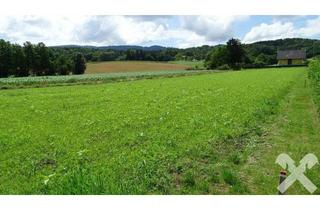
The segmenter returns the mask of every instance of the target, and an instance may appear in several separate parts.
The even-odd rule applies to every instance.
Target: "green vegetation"
[[[248,44],[241,44],[244,51],[244,56],[241,61],[243,68],[264,67],[262,66],[277,64],[277,60],[276,58],[278,50],[298,50],[302,49],[306,50],[307,58],[315,57],[320,55],[320,41],[318,40],[296,38],[290,39],[282,39],[266,41],[262,41],[254,43]],[[226,66],[222,65],[227,64],[230,66],[228,57],[230,57],[227,49],[227,45],[218,45],[213,47],[208,51],[206,59],[206,66],[212,69],[216,69],[217,68],[222,69],[226,69]],[[223,66],[223,68],[218,67]]]
[[[188,69],[193,69],[198,70],[196,69],[202,70],[200,69],[205,69],[204,65],[204,61],[202,60],[198,61],[194,60],[196,61],[179,60],[177,61],[169,61],[169,63],[183,65],[188,66],[187,70]]]
[[[207,69],[228,70],[232,69],[235,70],[255,68],[259,68],[268,67],[275,67],[270,64],[276,64],[277,60],[276,59],[276,50],[282,49],[279,47],[275,48],[269,51],[270,55],[265,54],[263,50],[258,50],[259,54],[255,54],[257,49],[253,46],[257,45],[259,46],[264,44],[260,42],[249,45],[243,44],[237,39],[233,38],[227,41],[226,45],[220,45],[213,48],[208,54],[205,60],[204,64]],[[287,46],[283,49],[289,49],[293,46]],[[281,40],[286,43],[291,40]],[[272,41],[268,42],[272,47]],[[302,61],[300,65],[306,65]],[[298,47],[294,49],[302,49]]]
[[[108,83],[112,82],[129,81],[141,79],[149,79],[163,77],[174,77],[191,75],[204,74],[214,73],[220,71],[189,71],[181,70],[179,71],[171,70],[169,71],[140,72],[113,73],[95,74],[75,75],[53,76],[46,76],[28,77],[6,78],[0,78],[0,89],[8,89],[30,87],[37,87],[56,86],[60,86],[80,84]]]
[[[191,61],[198,60],[196,61],[204,60],[213,47],[206,45],[199,47],[195,47],[184,49],[173,48],[169,48],[158,46],[145,47],[137,46],[132,46],[124,45],[122,46],[104,46],[100,47],[88,46],[62,46],[52,47],[55,51],[66,53],[70,53],[81,52],[85,57],[88,62],[114,61],[153,61]]]
[[[107,46],[103,47],[85,46],[63,46],[47,47],[42,43],[34,45],[29,42],[25,42],[23,46],[12,44],[0,39],[0,77],[8,77],[13,76],[18,77],[27,76],[62,75],[77,74],[77,67],[76,59],[78,54],[82,54],[84,58],[87,62],[120,61],[144,61],[171,62],[182,65],[186,64],[190,70],[213,69],[228,70],[229,68],[238,69],[239,65],[243,68],[259,68],[277,63],[276,56],[277,50],[300,49],[305,49],[307,53],[307,58],[316,57],[320,55],[320,41],[316,40],[295,38],[293,39],[282,39],[270,41],[265,41],[240,45],[236,39],[232,39],[225,45],[208,46],[208,45],[183,49],[173,48],[169,48],[158,46],[145,47],[137,46]],[[235,44],[232,50],[229,46]],[[202,65],[204,60],[206,65]],[[100,73],[104,73],[99,69]]]
[[[120,46],[98,47],[93,47],[87,46],[83,47],[79,46],[68,46],[54,47],[52,48],[58,52],[72,54],[72,53],[81,52],[85,57],[88,62],[105,61],[141,60],[148,61],[198,61],[205,60],[209,54],[213,49],[221,47],[226,45],[218,45],[214,46],[202,45],[204,46],[194,47],[184,49],[172,48],[168,48],[157,46],[146,47],[136,46]],[[319,55],[320,55],[320,41],[318,40],[295,38],[288,39],[283,39],[264,41],[248,44],[242,44],[246,55],[246,63],[248,67],[270,65],[277,63],[276,56],[278,50],[284,50],[305,49],[307,53],[307,59]]]
[[[320,60],[311,60],[309,64],[309,77],[311,81],[311,85],[314,91],[314,96],[315,100],[318,105],[319,109],[320,107]]]
[[[222,45],[218,47],[213,49],[208,55],[205,61],[205,65],[208,69],[212,69],[229,70],[227,69],[239,70],[243,67],[244,67],[251,62],[247,59],[243,44],[241,44],[240,40],[232,38],[232,39],[228,40],[225,47]]]
[[[56,75],[67,75],[71,73],[76,74],[83,74],[86,68],[85,64],[85,60],[82,54],[79,53],[75,54],[70,54],[63,52],[58,53],[54,50],[45,46],[45,44],[40,42],[36,45],[26,42],[21,46],[17,44],[12,44],[1,39],[0,40],[0,78],[3,77],[16,76],[14,77],[33,76]],[[81,66],[81,69],[78,67]]]
[[[298,50],[302,49],[306,50],[307,58],[311,58],[315,56],[320,55],[320,40],[313,39],[293,38],[286,38],[288,39],[283,39],[264,41],[243,45],[248,55],[248,59],[253,63],[261,63],[261,61],[263,65],[277,64],[276,56],[278,50]]]
[[[205,61],[205,66],[210,69],[217,69],[217,68],[221,69],[221,67],[225,66],[227,67],[222,69],[230,69],[229,65],[227,63],[228,58],[228,54],[226,46],[220,46],[215,48],[210,52]]]
[[[73,73],[78,75],[80,74],[84,74],[84,73],[86,69],[86,62],[84,56],[82,54],[78,53],[76,56],[75,60],[74,63],[75,61],[74,71]]]
[[[315,154],[319,159],[320,155],[320,146],[319,142],[320,136],[320,127],[319,114],[315,105],[311,85],[308,80],[306,72],[303,76],[299,77],[289,93],[279,105],[278,114],[273,117],[263,126],[262,131],[263,134],[259,137],[251,137],[257,143],[248,158],[248,163],[241,169],[241,173],[246,177],[246,183],[252,194],[277,194],[275,187],[279,181],[279,174],[281,167],[275,163],[275,158],[281,153],[287,153],[295,161],[295,165],[298,166],[300,161],[306,154],[311,153]],[[320,194],[319,186],[320,186],[320,168],[319,164],[310,169],[307,169],[305,174],[318,188],[313,194]],[[287,190],[286,194],[310,194],[298,181]]]
[[[201,75],[189,77],[169,78],[97,85],[6,90],[0,91],[0,117],[3,123],[0,124],[0,194],[227,194],[246,194],[255,192],[258,187],[261,193],[275,194],[277,182],[260,183],[252,181],[261,178],[261,171],[268,171],[272,168],[280,169],[274,163],[276,156],[291,143],[289,137],[280,146],[276,140],[270,141],[271,146],[265,147],[260,140],[266,137],[264,129],[268,124],[283,108],[284,99],[290,94],[302,97],[310,89],[300,88],[306,78],[304,69],[300,68],[255,70]],[[308,129],[310,117],[305,119],[306,127],[296,127],[302,125],[290,117],[291,123],[281,128],[297,129],[293,142],[299,141],[301,132],[308,134],[313,132],[313,141],[318,133]],[[302,106],[293,106],[289,116],[303,117],[310,114],[303,109],[310,104],[310,98],[300,98],[308,103]],[[251,171],[251,156],[260,154],[265,155],[268,159],[256,160],[256,167],[261,167],[261,163],[274,164],[270,167],[264,167],[257,173]],[[313,147],[306,137],[304,146],[292,147],[284,151],[291,152],[298,151],[302,153]],[[278,173],[271,170],[272,176],[277,178]]]

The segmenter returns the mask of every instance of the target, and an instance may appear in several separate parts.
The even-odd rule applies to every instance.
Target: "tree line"
[[[225,44],[210,46],[206,45],[182,49],[156,46],[151,49],[135,46],[115,46],[111,49],[110,47],[76,46],[66,46],[46,47],[43,43],[33,44],[26,42],[21,46],[17,44],[12,44],[0,39],[0,77],[15,76],[44,75],[58,75],[79,74],[85,72],[85,62],[138,60],[141,61],[172,61],[176,60],[193,61],[205,60],[206,69],[233,69],[257,67],[261,67],[277,63],[276,56],[278,50],[305,49],[307,53],[307,58],[320,56],[320,40],[294,38],[292,39],[283,39],[268,41],[263,41],[250,44],[242,44],[238,39],[231,39]]]
[[[120,46],[111,48],[109,47],[75,46],[66,46],[54,47],[54,49],[63,53],[74,54],[75,52],[79,52],[83,54],[88,62],[105,61],[123,61],[130,60],[153,61],[164,61],[183,60],[187,61],[200,60],[206,60],[210,54],[215,53],[219,54],[223,57],[225,57],[226,44],[221,45],[211,46],[206,45],[182,49],[176,48],[168,48],[162,47],[150,49],[148,50],[142,47],[136,46],[127,46],[127,48]],[[291,38],[289,39],[283,39],[268,41],[264,41],[248,44],[241,44],[244,55],[242,62],[242,65],[251,66],[260,66],[276,64],[277,62],[276,57],[278,49],[279,50],[305,49],[307,53],[308,58],[320,55],[320,41],[318,40],[295,38]]]
[[[76,74],[84,74],[86,67],[86,62],[84,56],[80,53],[68,54],[70,53],[63,53],[56,50],[48,47],[43,43],[33,44],[30,42],[25,42],[22,46],[18,44],[13,44],[7,41],[0,39],[0,77],[5,77],[14,76],[18,77],[29,76],[61,75]]]
[[[135,48],[123,50],[106,49],[102,48],[90,47],[71,47],[65,46],[67,47],[52,47],[57,52],[69,54],[73,54],[79,52],[83,54],[87,62],[92,62],[115,61],[129,61],[133,60],[140,61],[170,61],[177,60],[176,54],[182,50],[174,48],[169,48],[158,50],[151,50],[135,49]]]
[[[107,47],[81,46],[60,46],[53,47],[51,48],[62,53],[73,54],[76,52],[79,52],[83,54],[87,62],[117,61],[139,60],[140,61],[168,61],[183,60],[187,61],[200,60],[204,60],[209,52],[215,47],[213,46],[204,45],[202,46],[183,49],[175,48],[169,47],[171,48],[161,47],[145,48],[138,46],[129,46],[127,47],[123,46],[119,46]]]

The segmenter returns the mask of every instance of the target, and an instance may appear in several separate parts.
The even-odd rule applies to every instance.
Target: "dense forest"
[[[276,56],[278,50],[300,50],[304,49],[307,53],[307,58],[311,58],[320,55],[320,40],[296,38],[290,39],[283,39],[268,41],[263,41],[250,44],[244,44],[244,48],[249,58],[252,63],[261,63],[269,65],[277,63]]]
[[[23,46],[0,40],[0,77],[17,76],[17,77],[28,76],[60,75],[75,74],[83,74],[85,70],[86,66],[84,56],[80,52],[68,53],[51,48],[47,47],[44,43],[33,44],[29,42],[25,42]]]
[[[163,61],[184,60],[188,61],[199,60],[208,60],[214,52],[218,58],[223,58],[216,61],[221,63],[222,68],[226,67],[224,64],[223,59],[226,55],[224,51],[225,45],[208,46],[208,45],[183,49],[157,46],[144,47],[140,46],[102,46],[104,47],[70,45],[46,47],[43,43],[33,44],[26,42],[21,46],[17,44],[12,44],[0,39],[0,77],[6,77],[11,75],[16,76],[41,75],[55,75],[78,74],[85,71],[76,69],[77,66],[86,66],[75,64],[76,61],[80,62],[113,61],[135,60],[148,61]],[[320,55],[320,40],[293,38],[291,39],[282,39],[270,41],[263,41],[250,44],[242,44],[243,54],[243,68],[256,67],[277,64],[276,55],[278,50],[297,49],[305,49],[307,53],[307,58],[309,58]],[[207,65],[207,68],[219,67]]]
[[[75,52],[79,52],[83,54],[88,62],[103,61],[115,61],[134,60],[157,61],[162,61],[185,60],[191,61],[194,60],[203,60],[207,57],[205,56],[215,47],[206,45],[199,47],[195,47],[183,49],[175,48],[169,48],[158,46],[145,47],[137,46],[110,46],[104,47],[86,46],[82,46],[71,45],[67,46],[56,46],[51,48],[58,52],[70,54],[74,54]]]

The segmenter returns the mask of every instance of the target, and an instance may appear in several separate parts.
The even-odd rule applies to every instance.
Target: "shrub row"
[[[315,101],[318,105],[318,108],[320,108],[320,60],[313,60],[309,62],[309,68],[308,75],[310,79],[312,88],[313,88],[314,92],[314,97]],[[319,109],[318,110],[319,112]]]

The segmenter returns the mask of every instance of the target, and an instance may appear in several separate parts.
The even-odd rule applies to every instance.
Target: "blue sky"
[[[238,38],[245,43],[249,43],[257,41],[296,37],[307,38],[320,38],[320,16],[160,16],[79,16],[0,16],[0,39],[4,39],[13,42],[21,44],[26,41],[30,41],[34,43],[43,42],[48,45],[61,45],[68,44],[91,45],[101,46],[106,45],[140,45],[145,46],[158,45],[183,48],[187,47],[200,46],[205,44],[214,45],[226,42],[229,38],[234,37]]]

